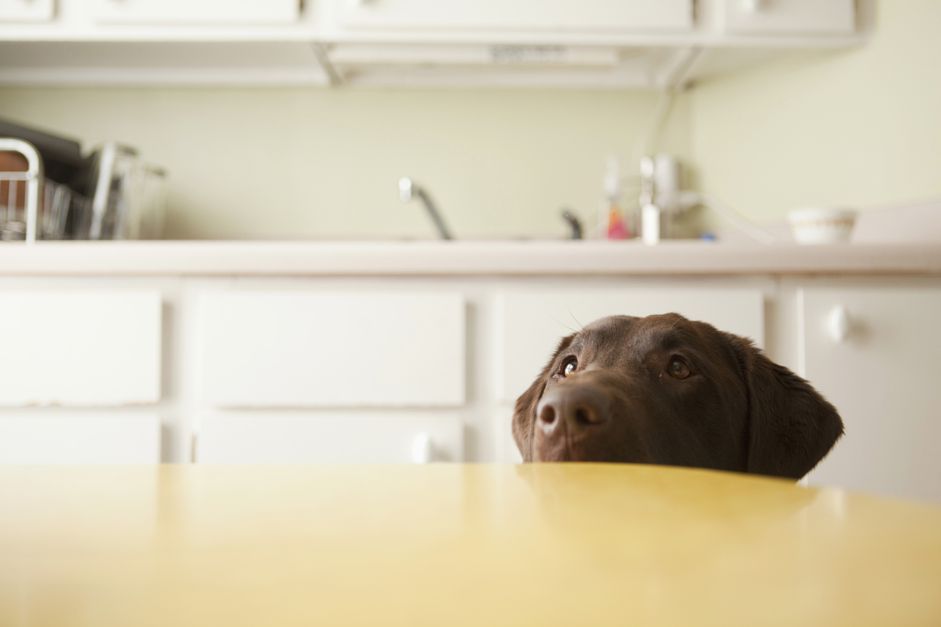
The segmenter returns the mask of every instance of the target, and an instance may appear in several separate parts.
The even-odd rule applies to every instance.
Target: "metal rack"
[[[92,182],[88,195],[44,176],[43,159],[36,147],[28,141],[15,138],[0,138],[0,152],[19,156],[18,168],[10,170],[0,166],[0,240],[33,243],[39,240],[88,239],[138,239],[160,237],[165,209],[165,172],[160,168],[140,162],[136,150],[113,142],[104,145],[89,158],[89,177]]]
[[[37,238],[40,196],[43,185],[43,166],[41,157],[33,145],[23,140],[11,138],[0,138],[0,152],[8,152],[21,155],[26,163],[26,171],[0,171],[0,191],[7,191],[2,196],[0,208],[0,239],[20,239],[12,236],[20,231],[27,243],[34,243]],[[24,219],[18,219],[17,211],[20,183],[25,189],[23,205]]]

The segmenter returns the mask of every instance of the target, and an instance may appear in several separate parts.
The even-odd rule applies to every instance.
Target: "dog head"
[[[600,461],[649,463],[712,468],[800,479],[826,455],[844,430],[838,412],[803,379],[771,361],[748,340],[672,313],[641,318],[625,316],[606,317],[563,339],[543,372],[517,400],[513,420],[513,435],[525,461]]]

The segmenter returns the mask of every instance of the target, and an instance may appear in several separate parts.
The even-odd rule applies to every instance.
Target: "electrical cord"
[[[777,237],[761,228],[756,225],[736,210],[712,197],[704,194],[693,192],[684,192],[683,195],[688,194],[695,195],[698,200],[698,204],[714,211],[722,218],[728,221],[731,225],[758,242],[764,244],[771,244],[777,241]]]

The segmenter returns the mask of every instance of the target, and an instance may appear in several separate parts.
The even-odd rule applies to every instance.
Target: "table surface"
[[[941,507],[803,487],[782,481],[689,469],[605,464],[455,465],[418,466],[316,466],[0,467],[0,625],[390,625],[820,624],[879,625],[941,624]]]

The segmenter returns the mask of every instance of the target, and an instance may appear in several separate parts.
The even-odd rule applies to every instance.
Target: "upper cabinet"
[[[300,15],[300,0],[294,0],[165,0],[94,0],[92,9],[95,21],[104,23],[127,24],[207,24],[211,25],[230,24],[281,24],[296,22]]]
[[[0,0],[0,22],[42,22],[52,20],[54,13],[54,4],[53,0]]]
[[[854,0],[723,0],[722,4],[725,32],[740,34],[850,34],[855,31],[855,13]]]
[[[679,87],[704,76],[730,72],[797,49],[828,48],[861,44],[870,28],[869,0],[514,0],[0,0],[0,84],[311,84],[355,86],[507,86],[665,89]]]
[[[693,0],[591,0],[546,2],[542,0],[485,0],[458,2],[443,2],[439,0],[334,0],[340,26],[352,29],[423,29],[517,31],[587,31],[608,32],[648,30],[663,31],[688,31],[693,25]]]

